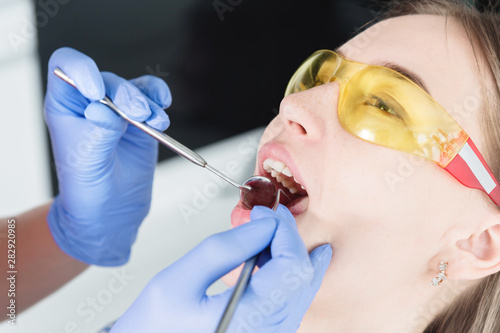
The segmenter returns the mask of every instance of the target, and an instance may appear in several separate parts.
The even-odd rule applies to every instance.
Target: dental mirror
[[[240,192],[240,199],[244,206],[251,210],[256,205],[266,206],[276,211],[280,201],[281,194],[286,195],[283,190],[277,188],[269,178],[261,176],[252,176],[243,184],[250,186],[250,190],[242,188]],[[257,254],[246,261],[243,267],[237,282],[234,288],[229,301],[224,311],[215,333],[225,333],[231,321],[237,306],[247,287],[252,273],[257,263],[260,254]]]
[[[253,176],[246,180],[243,185],[249,186],[250,190],[243,187],[240,190],[240,199],[242,203],[246,208],[251,209],[257,205],[273,208],[276,200],[277,191],[276,187],[269,178],[261,176]]]

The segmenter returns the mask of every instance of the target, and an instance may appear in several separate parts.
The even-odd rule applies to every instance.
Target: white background
[[[50,198],[50,183],[49,166],[46,148],[46,140],[43,122],[41,81],[39,65],[36,50],[36,34],[32,4],[30,0],[0,0],[0,142],[2,161],[0,168],[0,217],[11,216],[31,207],[47,202]]]

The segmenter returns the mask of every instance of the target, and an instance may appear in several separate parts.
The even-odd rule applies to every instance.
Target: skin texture
[[[451,302],[457,294],[475,280],[499,271],[500,253],[499,210],[483,192],[466,188],[436,164],[405,153],[368,143],[346,132],[339,123],[337,112],[339,83],[333,82],[306,91],[290,95],[282,101],[279,115],[270,123],[263,136],[261,145],[272,143],[271,148],[259,153],[255,174],[263,173],[259,164],[276,151],[286,149],[300,176],[300,182],[308,191],[307,209],[296,217],[299,231],[309,251],[322,244],[329,243],[333,246],[333,258],[319,291],[302,322],[299,332],[366,332],[368,328],[370,332],[421,332],[437,312]],[[459,24],[440,16],[420,15],[399,17],[377,23],[339,48],[351,60],[376,65],[391,62],[407,68],[420,76],[432,97],[446,109],[473,139],[480,151],[484,151],[484,144],[479,125],[480,103],[469,103],[480,99],[477,65],[465,32]],[[441,287],[431,287],[430,282],[437,272],[440,260],[449,261],[448,279]],[[224,279],[231,286],[238,275],[233,272]],[[391,174],[399,176],[397,183],[392,181]],[[232,218],[241,218],[237,213]]]

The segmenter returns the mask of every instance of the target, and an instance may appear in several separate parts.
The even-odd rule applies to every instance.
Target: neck
[[[422,279],[409,280],[399,279],[391,279],[389,274],[386,279],[378,281],[367,276],[362,283],[356,276],[336,276],[330,266],[331,273],[326,275],[321,288],[303,320],[298,332],[355,332],[412,333],[421,333],[440,312],[451,304],[456,298],[467,286],[447,280],[443,285],[436,287],[430,285],[431,276],[428,280]]]

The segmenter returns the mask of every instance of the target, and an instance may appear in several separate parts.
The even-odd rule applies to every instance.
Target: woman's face
[[[293,176],[307,190],[307,195],[288,205],[295,217],[301,235],[309,251],[322,244],[329,243],[333,246],[333,259],[311,310],[341,299],[343,309],[350,306],[346,299],[375,297],[383,300],[388,293],[397,293],[401,285],[427,285],[436,273],[439,260],[453,258],[440,258],[456,241],[455,227],[470,220],[474,205],[485,205],[484,195],[480,191],[467,189],[436,164],[408,154],[366,142],[345,131],[339,123],[337,108],[340,87],[337,81],[290,95],[282,100],[279,114],[268,126],[262,138],[254,174],[267,176],[270,163],[285,180],[291,178],[278,172],[285,164]],[[340,47],[340,51],[347,59],[368,64],[381,65],[390,63],[406,69],[418,75],[432,97],[451,114],[471,137],[481,151],[484,146],[478,123],[479,95],[474,56],[468,39],[461,26],[440,16],[420,15],[398,17],[378,23]],[[249,212],[238,205],[232,213],[232,225],[236,226],[249,220]],[[290,187],[301,188],[294,183]]]

